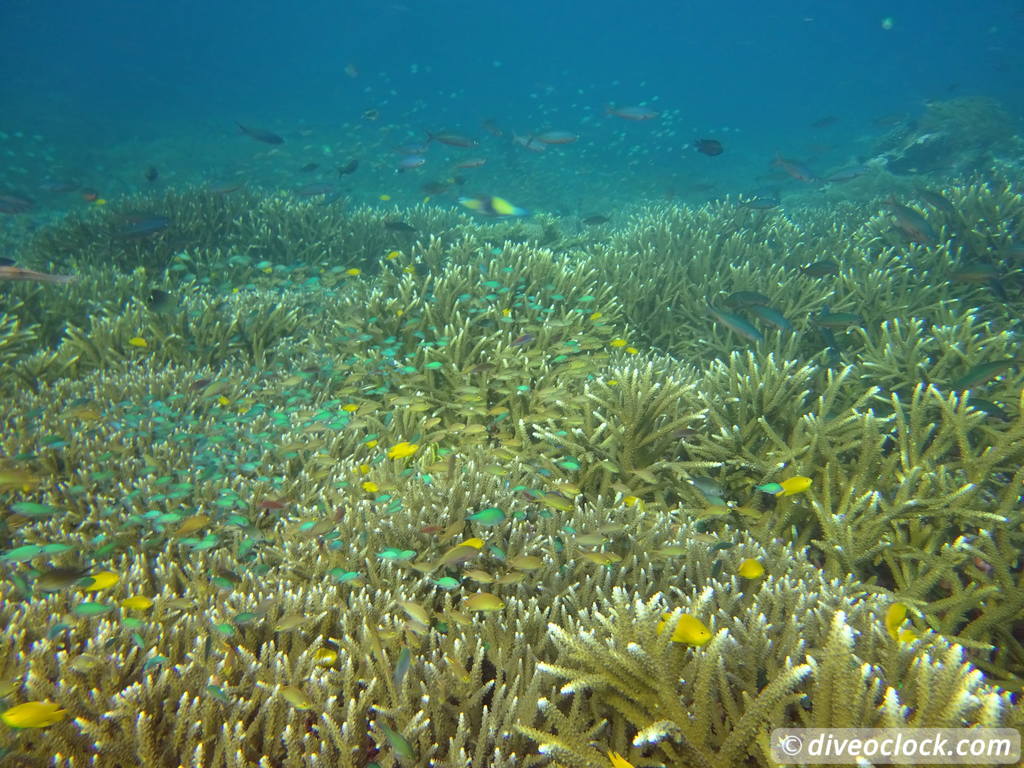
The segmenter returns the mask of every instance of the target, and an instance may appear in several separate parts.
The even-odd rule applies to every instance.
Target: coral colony
[[[1024,676],[1021,489],[1024,473],[1018,260],[1024,236],[1024,199],[1012,183],[988,180],[825,209],[776,208],[740,197],[688,208],[653,204],[583,229],[546,214],[504,219],[422,205],[390,211],[241,190],[229,196],[200,188],[114,201],[39,230],[19,248],[19,265],[73,281],[5,281],[0,330],[0,581],[2,752],[27,764],[83,767],[516,766],[770,766],[767,733],[774,726],[1021,726]]]

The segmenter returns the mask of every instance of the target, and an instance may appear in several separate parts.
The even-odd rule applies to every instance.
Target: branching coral
[[[7,701],[57,700],[71,715],[42,734],[30,730],[4,736],[16,759],[55,758],[58,765],[309,765],[541,765],[606,766],[609,749],[640,765],[768,765],[767,732],[773,725],[1019,724],[1019,706],[992,684],[1018,685],[1023,674],[1020,492],[1024,446],[1015,296],[997,302],[988,285],[954,282],[968,250],[990,242],[1007,272],[1021,231],[1019,195],[1009,183],[946,188],[953,208],[925,212],[940,237],[911,245],[880,206],[762,212],[727,200],[693,210],[661,206],[640,211],[607,241],[567,235],[553,217],[482,224],[426,206],[388,211],[244,194],[235,199],[190,192],[124,203],[45,232],[23,250],[27,264],[77,262],[79,278],[57,302],[51,286],[14,285],[17,301],[0,322],[4,398],[0,403],[4,656]],[[144,247],[118,234],[132,210],[161,209],[171,222]],[[658,628],[684,612],[707,621],[713,636],[705,645],[686,647]],[[725,304],[736,290],[773,305],[787,321],[769,329],[749,304]],[[86,598],[75,574],[101,570],[119,578]],[[901,634],[885,626],[886,609],[899,599],[912,616]],[[765,338],[751,343],[738,320],[757,323]]]

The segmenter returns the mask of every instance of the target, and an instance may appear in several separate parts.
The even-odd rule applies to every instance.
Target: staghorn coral
[[[727,201],[700,209],[650,208],[601,244],[510,221],[479,225],[434,209],[384,212],[249,196],[243,222],[140,269],[128,245],[110,266],[84,251],[82,275],[62,307],[38,286],[19,286],[12,319],[47,329],[7,362],[0,416],[3,493],[2,557],[24,546],[74,549],[3,561],[4,670],[15,680],[8,702],[50,697],[73,715],[45,733],[4,734],[15,760],[31,761],[58,744],[62,765],[132,764],[153,759],[153,744],[171,745],[171,765],[304,765],[317,759],[341,765],[607,765],[604,749],[623,751],[637,762],[766,760],[765,728],[782,723],[899,723],[911,711],[930,723],[1019,721],[1018,706],[991,685],[1019,686],[1024,657],[1019,641],[1022,431],[1019,370],[1010,362],[970,391],[953,384],[983,363],[1015,359],[1017,296],[998,302],[986,287],[949,283],[964,243],[997,242],[1006,269],[1020,227],[1012,185],[949,187],[959,215],[928,211],[943,241],[910,246],[873,207],[843,206],[835,214],[754,212]],[[751,346],[708,319],[703,306],[735,290],[765,291],[796,327]],[[49,567],[84,565],[117,572],[121,583],[91,598],[112,608],[97,617],[80,616],[78,587],[47,596],[37,586]],[[717,632],[711,645],[683,649],[656,631],[660,614],[676,610],[699,612]],[[835,332],[842,364],[825,351],[814,319],[824,307],[861,314],[863,322]],[[893,598],[909,604],[920,641],[897,643],[880,621]],[[799,474],[812,478],[806,493],[778,498],[754,488]],[[234,203],[193,218],[184,195],[181,227],[223,227]],[[681,670],[677,679],[613,678],[641,661]],[[928,701],[932,691],[953,692],[983,708],[936,713]],[[175,306],[156,312],[142,300],[152,286],[175,287]],[[769,576],[751,583],[733,575],[748,556],[763,562]],[[465,601],[485,590],[504,602],[496,612],[474,613]],[[812,278],[800,268],[825,256],[837,262],[836,274]],[[118,606],[132,594],[154,599],[150,613]],[[390,234],[385,224],[400,217],[425,235]],[[414,759],[398,756],[387,728],[409,741]],[[486,546],[445,559],[460,541],[478,537]],[[320,212],[326,225],[350,229],[316,243]],[[697,479],[719,484],[725,505],[707,498]],[[413,659],[404,678],[394,674],[403,647]],[[1007,212],[998,233],[978,217]],[[568,699],[556,690],[567,680],[584,680]],[[388,453],[403,441],[416,446],[404,459]],[[28,249],[36,265],[59,255]]]
[[[928,646],[893,642],[876,620],[882,604],[877,599],[842,593],[847,586],[783,576],[765,584],[746,600],[738,616],[735,598],[719,584],[681,601],[683,609],[720,620],[721,626],[707,646],[683,650],[653,628],[665,610],[666,595],[643,601],[617,589],[607,606],[566,628],[554,625],[548,629],[561,654],[558,664],[541,664],[540,670],[565,682],[559,692],[574,699],[569,716],[553,702],[543,701],[541,711],[553,730],[524,726],[520,730],[541,742],[541,750],[568,765],[598,768],[607,762],[593,742],[607,744],[638,762],[706,768],[744,764],[772,765],[767,734],[771,728],[788,726],[871,727],[995,727],[1020,721],[1020,713],[1008,695],[985,689],[976,675],[970,681],[960,648],[937,642]],[[669,624],[681,614],[679,607],[666,618]]]
[[[377,559],[371,554],[385,542],[433,549],[416,530],[421,523],[458,516],[461,503],[437,492],[432,501],[410,489],[410,516],[375,516],[372,501],[358,501],[345,516],[344,547],[325,546],[341,533],[337,521],[313,511],[283,516],[262,530],[264,539],[251,563],[237,561],[231,546],[189,552],[188,540],[149,555],[119,555],[105,565],[123,577],[114,594],[102,593],[92,599],[110,604],[129,594],[149,594],[155,606],[141,615],[122,608],[95,619],[74,616],[75,590],[26,602],[5,594],[5,658],[26,698],[58,699],[74,716],[48,730],[43,742],[27,731],[10,745],[22,755],[46,748],[69,766],[85,764],[95,753],[105,765],[175,765],[187,759],[209,766],[260,764],[300,765],[315,755],[343,766],[364,766],[372,755],[385,766],[397,764],[378,721],[404,734],[420,760],[441,764],[533,765],[545,762],[518,733],[537,738],[559,723],[588,722],[581,731],[616,749],[646,727],[650,743],[681,759],[675,748],[636,718],[644,706],[657,706],[661,724],[691,707],[687,693],[672,701],[675,683],[661,671],[684,662],[679,677],[720,701],[728,715],[697,719],[704,738],[690,737],[698,751],[723,748],[723,756],[748,753],[763,726],[794,721],[780,706],[808,695],[813,703],[838,689],[823,672],[814,689],[799,685],[816,662],[794,665],[788,660],[822,644],[829,631],[849,620],[864,631],[856,643],[819,659],[827,670],[857,653],[912,691],[927,692],[926,648],[946,649],[939,638],[898,646],[880,625],[886,599],[866,597],[856,582],[829,581],[802,556],[778,544],[766,551],[751,539],[726,530],[718,541],[735,543],[725,555],[690,527],[670,528],[666,513],[637,515],[637,534],[611,534],[627,558],[616,569],[593,567],[568,549],[537,548],[547,565],[524,579],[493,586],[507,603],[499,614],[473,619],[460,606],[458,593],[437,589],[428,573]],[[630,693],[608,693],[618,714],[607,730],[596,726],[602,704],[595,701],[574,717],[562,712],[554,686],[535,667],[558,672],[571,662],[588,664],[587,685],[595,689],[595,675],[627,675],[644,700],[628,705]],[[509,528],[508,553],[546,541],[565,523],[580,531],[604,529],[623,509],[599,504],[556,522],[538,517],[539,537],[525,526]],[[717,637],[707,648],[685,651],[654,630],[660,612],[674,608],[698,612],[716,625]],[[968,667],[953,666],[954,684],[969,687],[992,721],[1013,716],[1009,700],[983,688]],[[462,480],[485,498],[525,511],[530,507],[469,463]],[[742,556],[767,562],[772,575],[761,583],[742,586],[732,574]],[[584,637],[584,652],[573,653],[568,638],[590,623],[616,636],[613,646]],[[118,528],[115,520],[95,510],[79,523],[80,537]],[[605,663],[609,654],[634,643],[656,655],[649,661]],[[412,648],[414,663],[398,686],[391,680],[396,654],[402,645]],[[738,666],[725,687],[707,673],[730,659]],[[338,562],[359,569],[360,578],[337,578]],[[421,606],[430,628],[414,620],[409,600]],[[309,702],[293,703],[284,687],[300,690]],[[682,545],[681,553],[658,554],[667,544]],[[572,689],[582,698],[584,685],[576,673]],[[311,532],[303,521],[333,522]],[[545,638],[549,632],[562,648],[558,654]],[[969,723],[974,708],[956,715]],[[762,692],[749,700],[741,691]]]
[[[573,456],[585,465],[575,481],[588,496],[609,496],[615,493],[633,494],[667,507],[681,495],[695,498],[696,494],[682,479],[694,470],[718,465],[713,462],[687,461],[681,437],[703,426],[703,412],[690,406],[696,399],[692,372],[679,370],[670,360],[654,360],[643,366],[623,364],[608,368],[592,381],[584,382],[581,395],[563,395],[562,413],[548,424],[534,428],[535,436],[549,446],[546,450],[552,457]]]
[[[17,317],[5,313],[0,315],[0,370],[6,370],[11,362],[15,360],[37,340],[37,328],[33,326],[23,328]]]

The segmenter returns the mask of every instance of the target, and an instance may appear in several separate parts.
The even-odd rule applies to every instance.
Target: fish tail
[[[42,282],[54,284],[67,284],[77,279],[77,276],[73,275],[53,274],[48,274],[38,279]]]

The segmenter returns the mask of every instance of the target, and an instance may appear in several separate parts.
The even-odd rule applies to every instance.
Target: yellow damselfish
[[[741,563],[738,570],[739,575],[746,579],[757,579],[763,576],[765,572],[764,566],[757,560],[752,558],[748,558]]]
[[[145,611],[152,607],[154,603],[153,600],[146,596],[140,595],[135,595],[122,600],[121,605],[128,610],[141,611]]]
[[[773,495],[780,497],[794,495],[805,491],[810,488],[813,482],[812,478],[804,476],[794,476],[779,483],[782,489]]]
[[[676,623],[671,638],[673,642],[682,643],[695,646],[702,646],[711,640],[712,635],[708,627],[698,618],[689,614],[682,614]],[[664,630],[667,623],[672,617],[672,613],[664,613],[662,618],[657,627],[657,631],[660,635]]]
[[[894,603],[888,607],[884,619],[884,624],[888,633],[895,639],[901,642],[911,642],[920,636],[913,628],[903,626],[907,620],[908,610],[906,605],[901,603]]]
[[[485,592],[481,592],[468,597],[463,601],[463,605],[469,610],[476,611],[500,611],[505,605],[503,600],[494,594]]]
[[[317,663],[328,665],[334,664],[338,658],[338,653],[334,649],[323,647],[325,648],[320,648],[315,652],[314,657]]]
[[[129,339],[128,341],[129,345],[139,348],[143,348],[148,347],[148,342],[142,337],[137,336]]]
[[[608,757],[612,768],[634,768],[633,764],[624,758],[618,752],[608,751]]]
[[[387,453],[388,458],[397,459],[405,458],[415,454],[419,448],[418,444],[408,443],[410,442],[400,442],[389,449]]]
[[[0,715],[0,719],[8,726],[12,728],[44,728],[55,724],[65,718],[66,712],[58,704],[48,701],[33,701],[17,705],[6,710]]]
[[[110,571],[102,571],[88,576],[93,580],[89,585],[83,588],[85,592],[90,592],[102,590],[108,588],[117,584],[120,578],[118,574]]]

